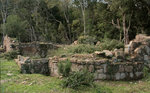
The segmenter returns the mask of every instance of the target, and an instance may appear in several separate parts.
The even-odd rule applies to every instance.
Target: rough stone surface
[[[140,34],[141,35],[137,35],[135,39],[130,42],[130,44],[125,46],[125,51],[128,55],[132,56],[132,60],[141,61],[146,62],[150,61],[150,36],[148,36]]]
[[[106,79],[106,74],[98,74],[98,79],[103,79],[101,80]]]
[[[28,57],[18,56],[18,58],[19,59],[15,60],[17,64],[18,64],[20,68],[22,73],[27,74],[37,73],[47,75],[49,75],[49,71],[50,73],[48,65],[49,61],[49,59],[31,59]]]
[[[86,69],[90,72],[93,72],[96,80],[104,80],[102,79],[109,80],[130,80],[141,79],[142,77],[142,73],[143,75],[142,71],[144,66],[144,63],[138,62],[129,62],[121,63],[123,62],[117,63],[110,62],[107,60],[103,61],[105,60],[94,59],[94,61],[90,60],[92,59],[85,60],[87,59],[82,60],[78,58],[75,59],[75,56],[72,60],[72,58],[70,58],[70,62],[72,63],[71,70],[74,71],[79,71],[83,69],[88,68]],[[50,72],[52,76],[59,76],[58,72],[58,68],[57,66],[58,62],[62,62],[60,61],[68,59],[66,58],[67,59],[61,58],[56,59],[54,56],[54,58],[50,58],[49,63],[49,68],[51,69]],[[74,61],[75,60],[77,61]]]
[[[113,53],[111,51],[107,50],[102,50],[104,51],[95,51],[95,55],[98,55],[100,57],[104,57],[109,58],[113,57]]]
[[[115,49],[114,52],[115,57],[118,59],[123,59],[124,57],[124,53],[123,49]]]
[[[115,75],[115,79],[118,80],[122,79],[121,78],[121,77],[120,73],[116,73]]]
[[[16,42],[16,40],[14,40],[6,35],[4,38],[3,43],[3,47],[6,52],[9,52],[15,49],[16,47],[14,45]]]

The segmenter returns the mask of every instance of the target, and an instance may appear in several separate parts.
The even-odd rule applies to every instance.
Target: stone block
[[[144,55],[144,61],[149,61],[149,59],[148,55]]]
[[[104,73],[107,73],[107,64],[105,64],[103,65],[104,71]]]
[[[117,72],[124,72],[125,70],[123,66],[121,64],[119,67],[119,71]]]
[[[104,70],[102,69],[97,70],[98,73],[104,73]]]
[[[129,73],[130,78],[133,78],[134,76],[133,72]]]
[[[115,80],[120,80],[121,78],[121,74],[120,73],[116,73],[115,76]]]
[[[90,65],[88,69],[89,69],[90,72],[94,72],[94,65]]]
[[[136,77],[142,77],[143,76],[143,72],[137,72],[135,73]]]
[[[133,66],[125,66],[125,71],[128,72],[132,72],[133,70]]]
[[[125,79],[126,78],[126,74],[125,73],[121,73],[120,75],[120,79]]]
[[[98,74],[98,79],[106,79],[106,74]]]

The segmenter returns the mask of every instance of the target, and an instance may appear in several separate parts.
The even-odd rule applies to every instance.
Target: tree
[[[19,41],[23,41],[28,40],[27,33],[26,34],[25,29],[27,25],[27,21],[23,21],[16,15],[10,15],[7,17],[6,30],[6,34],[11,37],[17,38]]]
[[[3,37],[4,38],[6,31],[6,26],[5,25],[8,13],[8,0],[1,0],[0,3],[0,7],[1,5],[0,10],[1,8],[2,21],[3,22],[2,27],[3,33],[2,31]]]
[[[132,0],[120,0],[122,1],[114,0],[109,0],[110,5],[110,9],[115,12],[117,12],[117,21],[116,25],[113,18],[112,20],[112,24],[117,28],[120,30],[123,29],[124,37],[124,44],[129,44],[129,32],[131,25],[132,16],[134,9],[133,7],[135,6],[134,3],[134,1]],[[122,25],[119,23],[122,22]]]

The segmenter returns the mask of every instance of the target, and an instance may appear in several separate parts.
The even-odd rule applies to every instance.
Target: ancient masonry
[[[17,64],[20,66],[22,74],[23,73],[39,73],[52,76],[58,76],[60,75],[58,71],[58,63],[66,60],[70,60],[71,64],[72,62],[71,71],[79,71],[83,69],[87,68],[87,70],[93,73],[94,73],[95,79],[96,80],[132,80],[141,79],[143,76],[143,70],[144,66],[146,66],[150,68],[150,37],[149,37],[142,35],[138,35],[135,40],[131,41],[130,44],[125,47],[125,51],[122,50],[124,49],[116,49],[113,51],[103,50],[105,51],[96,51],[95,53],[86,55],[82,54],[79,54],[73,55],[70,57],[65,56],[63,57],[53,57],[45,59],[31,59],[28,57],[18,56],[18,59],[16,59]]]
[[[14,50],[15,50],[19,51],[21,55],[29,55],[27,56],[31,55],[29,56],[35,55],[33,56],[37,55],[41,56],[43,59],[47,54],[48,50],[55,49],[56,49],[60,46],[55,45],[51,43],[36,42],[28,43],[19,43],[15,38],[11,38],[6,35],[4,38],[3,44],[3,48],[4,52],[10,52]],[[1,53],[1,49],[0,51]]]
[[[100,59],[94,60],[90,59],[85,60],[76,58],[71,58],[70,61],[72,64],[71,70],[74,71],[79,71],[85,68],[87,68],[90,72],[94,73],[95,77],[95,80],[130,80],[140,79],[143,77],[143,73],[142,71],[144,66],[142,62],[138,62],[130,63],[132,62],[121,63],[123,62],[113,63],[109,62],[109,60],[105,59]],[[17,64],[20,66],[22,74],[23,73],[27,73],[31,74],[34,73],[38,73],[53,76],[59,76],[58,68],[58,64],[59,62],[67,60],[67,58],[61,58],[55,57],[47,59],[31,59],[28,57],[18,56],[18,59],[16,59]]]

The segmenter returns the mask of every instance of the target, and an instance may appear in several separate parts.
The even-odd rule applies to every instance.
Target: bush
[[[69,52],[74,53],[81,53],[79,54],[84,53],[92,53],[96,51],[97,50],[99,50],[98,47],[97,47],[93,45],[81,44],[82,45],[77,45],[73,47],[69,50]]]
[[[94,82],[94,77],[92,73],[91,73],[86,70],[82,70],[82,71],[73,72],[69,75],[70,76],[66,78],[63,82],[63,87],[69,87],[67,88],[77,89],[82,86],[93,86],[94,85],[93,80]]]
[[[81,44],[92,44],[96,43],[96,39],[94,37],[90,36],[80,36],[78,39],[78,43]]]
[[[68,60],[64,61],[62,61],[58,63],[58,70],[60,74],[64,77],[70,76],[69,75],[69,74],[71,70],[71,62]]]
[[[149,71],[150,69],[148,67],[144,66],[143,73],[145,78],[149,77],[149,73],[150,75]]]
[[[100,51],[100,50],[99,46],[97,46],[86,44],[80,44],[78,45],[71,45],[60,48],[57,50],[52,52],[51,54],[54,56],[60,56],[65,55],[66,56],[74,54],[87,54],[94,53],[96,51]]]
[[[114,40],[107,39],[103,41],[100,46],[101,48],[101,50],[112,50],[118,48],[116,49],[124,48],[124,44],[121,42],[117,40],[113,39]]]
[[[19,55],[19,52],[14,50],[14,51],[3,53],[0,55],[0,58],[4,58],[10,60],[18,57],[16,56]]]

